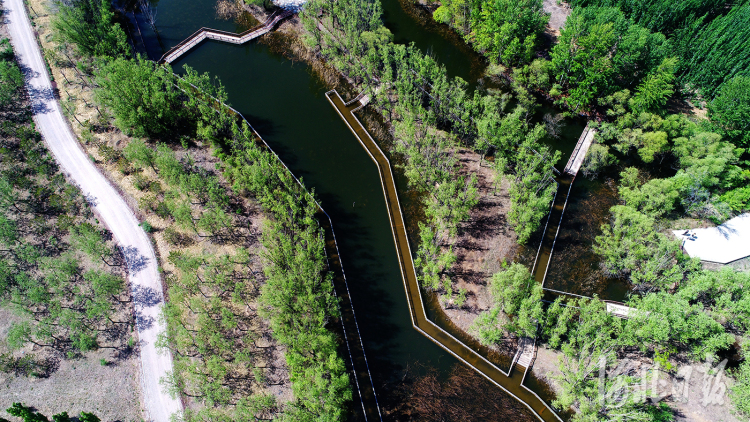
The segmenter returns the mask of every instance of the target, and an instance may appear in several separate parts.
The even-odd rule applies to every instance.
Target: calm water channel
[[[254,42],[241,46],[206,41],[172,66],[177,70],[186,64],[201,72],[207,72],[220,78],[229,95],[229,103],[244,115],[297,176],[303,179],[307,186],[314,189],[323,207],[332,218],[346,274],[378,395],[386,400],[405,368],[424,363],[446,373],[457,361],[412,328],[395,248],[376,166],[323,95],[327,89],[302,63],[295,63],[270,52],[267,46]],[[203,26],[230,31],[245,30],[234,23],[215,19],[215,0],[161,0],[158,4],[158,26],[164,47],[170,48]],[[159,44],[144,32],[150,50]],[[160,55],[158,50],[149,54],[154,58]]]
[[[254,42],[238,46],[209,41],[202,44],[172,66],[178,72],[184,64],[219,77],[227,89],[230,104],[244,115],[297,176],[303,179],[307,186],[314,189],[323,207],[332,218],[347,279],[381,404],[395,405],[393,393],[405,369],[421,364],[432,366],[445,375],[458,361],[412,328],[395,248],[376,167],[323,95],[327,89],[305,64],[293,62],[271,52],[267,46]],[[474,87],[483,70],[481,60],[442,28],[416,24],[414,14],[405,13],[398,0],[384,0],[385,21],[399,43],[414,42],[420,49],[433,55],[447,67],[449,75],[462,77]],[[202,26],[238,32],[248,28],[229,21],[217,20],[215,10],[216,0],[158,0],[158,24],[160,41],[141,24],[142,37],[152,59],[157,59],[162,52],[178,43]],[[583,126],[575,123],[566,127],[557,147],[570,153]],[[523,420],[525,416],[507,415],[514,420]],[[402,180],[399,190],[406,191]],[[564,166],[566,155],[558,166]]]

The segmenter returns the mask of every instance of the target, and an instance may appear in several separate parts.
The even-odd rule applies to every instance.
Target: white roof
[[[686,230],[672,230],[676,237],[682,241],[684,251],[692,257],[697,257],[705,261],[725,264],[745,257],[750,256],[750,212],[732,219],[717,227],[689,230],[690,235],[685,235]]]

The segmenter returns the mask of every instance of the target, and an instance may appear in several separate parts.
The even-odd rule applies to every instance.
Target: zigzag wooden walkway
[[[587,153],[593,142],[596,131],[587,124],[580,136],[578,141],[561,176],[558,181],[558,188],[553,201],[545,228],[544,236],[539,248],[532,271],[534,278],[544,286],[549,265],[557,237],[573,182],[585,159]]]
[[[284,11],[280,13],[276,11],[260,26],[250,29],[240,34],[203,27],[187,38],[166,52],[159,61],[160,64],[173,62],[206,39],[214,40],[236,44],[242,44],[254,39],[271,31],[278,22],[296,13],[292,11]]]
[[[562,422],[562,420],[540,397],[523,385],[528,369],[515,365],[506,373],[474,350],[470,348],[427,318],[415,270],[395,182],[389,161],[354,114],[353,111],[362,107],[362,98],[347,105],[335,90],[326,93],[326,97],[331,103],[378,167],[401,270],[413,327],[435,343],[472,368],[525,405],[543,422]]]

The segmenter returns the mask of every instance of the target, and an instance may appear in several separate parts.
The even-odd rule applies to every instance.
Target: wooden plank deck
[[[275,12],[261,25],[239,34],[207,28],[202,28],[166,52],[159,61],[159,63],[172,63],[188,52],[203,41],[208,39],[235,44],[243,44],[267,33],[271,31],[278,22],[295,13],[292,11],[285,11],[281,13]]]
[[[564,170],[564,173],[575,177],[580,169],[588,151],[593,142],[594,136],[597,132],[587,124],[578,141],[574,150],[569,159]]]
[[[353,113],[353,109],[358,108],[361,104],[351,104],[347,106],[336,91],[332,90],[325,94],[328,99],[363,147],[368,153],[378,168],[400,266],[413,327],[448,352],[469,366],[522,403],[541,421],[550,422],[562,422],[561,418],[535,393],[523,385],[525,372],[511,370],[506,373],[477,352],[438,326],[427,317],[411,253],[393,173],[388,159]]]
[[[535,356],[536,347],[534,339],[527,337],[523,337],[519,339],[519,343],[518,350],[516,354],[515,364],[524,368],[529,368],[531,365]]]
[[[638,310],[635,308],[629,307],[623,304],[609,301],[605,301],[606,305],[606,311],[620,318],[625,319],[629,318],[631,314],[632,314]]]

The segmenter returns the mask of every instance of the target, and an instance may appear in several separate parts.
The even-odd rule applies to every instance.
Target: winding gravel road
[[[30,95],[37,128],[70,181],[78,185],[99,217],[113,234],[116,241],[126,256],[129,270],[129,279],[134,299],[140,348],[142,397],[149,421],[168,422],[171,414],[183,411],[180,402],[173,399],[160,388],[159,379],[172,369],[172,359],[169,353],[158,354],[155,345],[157,334],[165,328],[157,321],[163,305],[163,295],[157,261],[150,240],[140,227],[137,219],[120,195],[98,170],[82,150],[63,115],[59,104],[54,96],[50,80],[22,0],[3,0],[4,17],[9,29],[11,41],[26,77],[27,89]],[[124,390],[121,394],[133,394]]]

